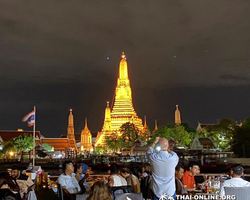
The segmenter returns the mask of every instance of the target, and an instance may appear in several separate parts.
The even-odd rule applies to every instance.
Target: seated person
[[[77,163],[74,165],[74,169],[75,177],[79,184],[81,188],[81,191],[84,193],[86,190],[84,186],[84,184],[86,181],[86,180],[89,176],[89,174],[85,173],[87,174],[83,174],[83,172],[82,163]]]
[[[236,165],[232,170],[233,171],[232,178],[228,180],[225,180],[221,187],[220,191],[220,195],[221,197],[225,195],[225,191],[224,187],[250,187],[250,182],[246,181],[240,177],[244,175],[244,171],[243,167],[239,166],[240,165]]]
[[[140,184],[138,179],[137,176],[136,176],[133,174],[132,173],[128,168],[122,168],[121,171],[121,176],[126,179],[128,185],[131,185],[133,188],[135,193],[140,193]]]
[[[200,166],[197,171],[197,173],[194,178],[195,178],[196,187],[197,186],[199,186],[198,189],[202,189],[209,181],[209,179],[205,179],[204,176],[200,174]]]
[[[109,191],[107,185],[102,181],[99,181],[95,182],[91,188],[90,194],[88,198],[86,199],[89,200],[96,200],[98,199],[102,200],[100,199],[107,200],[111,200],[113,199],[112,196]]]
[[[78,182],[75,177],[76,176],[72,176],[73,170],[74,172],[74,167],[72,161],[65,161],[62,166],[64,173],[60,175],[58,179],[57,178],[57,183],[59,183],[61,185],[63,192],[66,196],[65,195],[65,199],[75,200],[76,196],[76,193],[80,193],[81,191],[81,187],[80,187]]]
[[[238,166],[242,166],[239,164],[235,164],[231,166],[227,174],[228,174],[228,176],[225,180],[231,179],[233,175],[233,168]],[[241,178],[245,180],[244,173],[241,177]]]
[[[18,185],[17,185],[13,182],[11,177],[10,176],[8,172],[1,172],[0,175],[0,195],[1,199],[8,199],[21,200],[21,195],[20,197],[19,189]]]
[[[114,164],[111,165],[110,169],[110,173],[111,175],[109,176],[107,185],[110,187],[126,186],[127,186],[127,182],[124,178],[120,176],[120,171],[119,173],[118,165],[114,163]]]
[[[186,171],[183,176],[182,179],[182,183],[184,187],[187,191],[193,191],[196,187],[196,185],[194,177],[197,173],[198,175],[199,170],[199,166],[197,162],[191,161],[189,164],[189,171]]]
[[[177,195],[186,194],[188,194],[187,190],[184,187],[181,181],[182,178],[184,173],[184,168],[182,164],[181,166],[180,162],[175,168],[175,177],[176,193]]]
[[[28,193],[35,188],[35,184],[34,183],[29,176],[26,175],[21,173],[20,167],[18,165],[14,165],[12,168],[11,173],[12,178],[16,180],[15,181],[18,185],[20,189],[20,194],[22,199],[27,199],[28,197]]]

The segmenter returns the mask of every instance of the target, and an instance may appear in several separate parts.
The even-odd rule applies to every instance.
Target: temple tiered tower
[[[74,123],[73,118],[72,109],[70,109],[70,113],[68,119],[67,135],[67,138],[70,140],[75,140],[74,129]]]
[[[181,117],[180,112],[178,108],[178,105],[176,105],[175,118],[175,123],[176,125],[180,125],[181,123]]]
[[[116,131],[119,131],[120,127],[125,123],[129,122],[132,123],[141,131],[143,130],[142,119],[140,119],[134,109],[132,101],[132,93],[130,85],[130,81],[128,75],[128,68],[125,53],[124,55],[124,51],[121,56],[122,58],[119,65],[119,72],[117,81],[117,85],[115,91],[115,96],[113,104],[112,109],[110,108],[108,103],[106,110],[105,111],[105,115],[104,124],[101,132],[99,132],[96,141],[95,146],[101,146],[105,145],[105,140],[106,136],[110,136],[112,134]]]
[[[92,135],[89,129],[88,130],[87,122],[87,118],[85,118],[85,126],[81,133],[81,151],[85,150],[87,151],[91,151],[92,147]]]

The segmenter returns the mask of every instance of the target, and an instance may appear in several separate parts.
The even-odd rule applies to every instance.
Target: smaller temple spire
[[[157,119],[155,119],[155,127],[154,131],[157,131],[158,129],[157,123]]]
[[[68,126],[73,126],[74,125],[73,118],[72,109],[68,110],[70,111],[68,121]]]
[[[74,130],[74,122],[73,118],[72,109],[69,110],[70,112],[68,119],[68,120],[67,135],[68,139],[73,139],[74,140],[75,139]]]
[[[179,105],[176,105],[175,118],[175,123],[176,125],[180,125],[181,123],[181,117],[180,112],[178,106]]]
[[[87,124],[87,116],[85,119],[85,125],[84,129],[85,131],[89,130]]]
[[[147,125],[146,118],[146,114],[144,117],[144,129],[148,127]]]

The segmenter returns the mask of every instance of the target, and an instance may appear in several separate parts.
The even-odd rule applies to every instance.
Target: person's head
[[[82,167],[81,163],[75,163],[74,168],[74,173],[78,174],[76,173],[81,174],[82,174]]]
[[[20,176],[20,167],[18,165],[14,165],[12,168],[11,172],[11,176],[16,179]]]
[[[244,172],[244,168],[243,167],[238,165],[239,166],[235,166],[231,169],[233,170],[233,175],[231,176],[236,177],[241,177],[242,176]]]
[[[1,172],[0,175],[0,188],[5,187],[3,186],[7,187],[6,186],[12,190],[18,191],[19,189],[17,185],[15,185],[11,177],[8,172]]]
[[[179,163],[175,168],[175,178],[180,179],[182,178],[184,173],[184,169],[183,165]]]
[[[132,174],[133,174],[139,178],[142,176],[142,168],[139,166],[134,166],[136,167],[132,167],[131,170]]]
[[[118,174],[119,172],[119,166],[117,164],[113,163],[112,165],[111,163],[110,170],[110,174]]]
[[[120,173],[121,171],[121,176],[124,178],[130,177],[129,176],[133,173],[129,170],[131,169],[125,168],[121,168]]]
[[[74,167],[73,162],[69,160],[70,161],[65,161],[62,166],[62,168],[65,174],[70,174],[71,175],[74,171]]]
[[[150,164],[149,163],[145,163],[144,168],[144,172],[151,175],[152,173],[152,168]]]
[[[230,177],[232,177],[234,172],[233,173],[233,169],[239,166],[242,166],[239,164],[235,164],[231,166],[229,170],[229,173],[228,173]]]
[[[106,184],[102,181],[99,181],[95,182],[91,188],[90,194],[88,198],[86,199],[89,200],[112,200],[112,197],[110,193]]]
[[[197,162],[193,161],[192,160],[189,164],[189,173],[194,176],[198,174],[199,172],[199,164]]]
[[[166,151],[168,149],[169,145],[169,143],[167,139],[165,138],[160,138],[159,143],[160,147],[161,145],[161,150],[164,151]]]

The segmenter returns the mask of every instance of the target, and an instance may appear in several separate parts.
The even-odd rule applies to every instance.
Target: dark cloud
[[[116,82],[121,51],[125,51],[128,63],[135,108],[141,118],[145,113],[150,121],[157,117],[163,124],[173,120],[173,110],[176,104],[181,104],[183,119],[194,125],[195,121],[214,122],[216,117],[231,117],[237,119],[246,117],[246,113],[236,110],[238,101],[246,98],[247,94],[239,91],[245,91],[249,85],[250,23],[250,2],[242,0],[236,1],[223,0],[217,1],[198,0],[154,1],[141,0],[133,1],[59,1],[52,0],[24,2],[16,0],[0,2],[0,96],[0,110],[2,118],[0,127],[14,129],[22,126],[20,118],[35,105],[40,113],[38,117],[39,122],[38,127],[45,136],[56,135],[66,132],[68,109],[74,107],[76,130],[80,131],[85,116],[89,117],[90,128],[95,132],[101,129],[106,100],[112,100]],[[220,94],[230,90],[230,99],[225,99]],[[230,105],[231,110],[222,106],[223,102]],[[201,114],[203,109],[207,112],[204,118]],[[224,100],[217,106],[218,98]]]
[[[250,79],[250,78],[237,76],[235,75],[230,74],[226,74],[219,77],[222,79],[229,80],[234,80],[245,81],[249,81]]]

